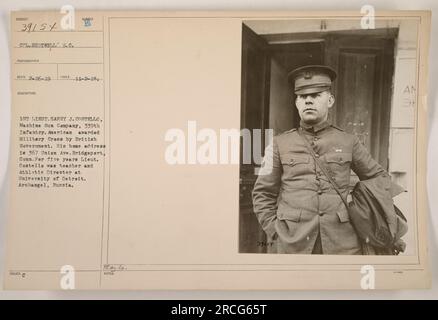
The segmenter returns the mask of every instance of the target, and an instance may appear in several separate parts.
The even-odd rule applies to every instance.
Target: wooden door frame
[[[372,142],[370,152],[381,165],[387,170],[389,165],[388,156],[389,149],[390,119],[392,106],[393,88],[393,80],[395,65],[395,41],[398,34],[398,30],[389,29],[391,30],[384,29],[379,32],[374,32],[370,34],[362,34],[358,36],[350,34],[341,33],[339,34],[335,33],[326,37],[327,44],[326,49],[326,57],[332,59],[325,62],[336,70],[339,76],[341,52],[362,53],[368,52],[375,54],[379,57],[377,62],[379,75],[381,82],[380,84],[376,81],[375,85],[381,85],[379,93],[374,99],[373,103],[374,108],[379,105],[386,107],[373,113],[373,117],[371,120],[372,141],[379,141],[378,145]],[[338,123],[337,107],[342,101],[338,99],[332,113],[332,118],[334,123]],[[340,89],[339,87],[340,83],[335,81],[333,88],[333,92],[335,97],[342,97],[338,94]],[[332,45],[335,41],[339,42],[337,52],[329,52],[337,46]],[[359,41],[362,36],[363,41]],[[351,46],[351,42],[356,43]]]
[[[271,61],[271,57],[269,53],[267,42],[261,37],[243,23],[242,26],[242,39],[245,32],[247,37],[249,37],[253,44],[257,45],[258,49],[265,54],[263,70],[264,74],[264,88],[262,94],[262,110],[260,126],[262,137],[261,145],[262,149],[262,155],[264,154],[265,144],[265,129],[268,129],[269,125],[269,112],[270,90]],[[247,128],[247,125],[245,121],[245,116],[248,111],[247,109],[246,94],[246,89],[243,84],[247,84],[248,72],[245,62],[247,61],[249,42],[242,42],[242,57],[241,76],[242,80],[241,93],[241,128]]]

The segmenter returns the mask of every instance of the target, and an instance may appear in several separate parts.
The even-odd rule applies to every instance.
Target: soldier
[[[328,122],[328,112],[336,100],[331,92],[331,85],[336,77],[336,71],[326,66],[316,66],[312,65],[299,68],[291,72],[288,77],[290,83],[294,84],[294,91],[297,96],[295,103],[301,120],[299,128],[291,130],[274,137],[272,144],[267,147],[264,161],[253,191],[253,201],[254,211],[269,240],[274,242],[277,253],[318,254],[362,254],[362,245],[350,221],[347,209],[332,185],[316,163],[309,149],[313,148],[314,154],[327,169],[338,188],[346,198],[349,191],[351,169],[356,173],[360,180],[369,179],[381,176],[389,180],[389,175],[372,157],[356,136],[348,133]]]

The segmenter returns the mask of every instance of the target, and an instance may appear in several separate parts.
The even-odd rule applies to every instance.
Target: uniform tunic
[[[277,253],[293,253],[308,254],[313,253],[336,254],[362,254],[361,244],[350,222],[347,210],[341,199],[314,160],[297,130],[301,130],[320,160],[325,166],[345,197],[349,192],[351,169],[356,173],[360,180],[373,178],[380,175],[389,178],[385,171],[371,156],[366,148],[355,135],[349,134],[327,122],[314,127],[301,123],[300,128],[291,130],[275,137],[272,144],[267,147],[263,163],[253,191],[253,201],[254,211],[269,239],[274,241]]]

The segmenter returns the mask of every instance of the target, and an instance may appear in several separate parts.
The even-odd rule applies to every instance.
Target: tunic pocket
[[[307,155],[301,154],[297,154],[289,153],[291,154],[287,154],[281,155],[281,163],[284,165],[290,166],[294,166],[302,164],[308,164],[309,162],[309,156]]]
[[[284,176],[285,179],[292,178],[299,176],[302,176],[309,173],[309,168],[310,156],[305,154],[300,154],[289,153],[285,154],[281,154],[280,158],[285,175]]]
[[[280,220],[288,220],[296,222],[299,222],[301,218],[302,209],[292,208],[288,206],[283,203],[280,203],[280,204],[277,211],[277,218]]]
[[[352,161],[352,154],[350,153],[344,153],[332,152],[334,153],[329,153],[325,155],[325,156],[327,163],[341,165],[343,165]]]
[[[350,179],[351,169],[350,171],[350,166],[352,159],[352,154],[350,153],[333,152],[325,154],[325,160],[327,164],[328,170],[333,179],[335,180],[339,187],[345,187],[349,185]]]

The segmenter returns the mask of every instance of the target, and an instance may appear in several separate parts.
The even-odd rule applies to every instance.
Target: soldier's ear
[[[329,91],[329,95],[328,106],[330,108],[334,105],[335,101],[335,98],[333,94]]]
[[[291,98],[291,104],[296,107],[297,107],[297,105],[298,95],[293,95]]]

